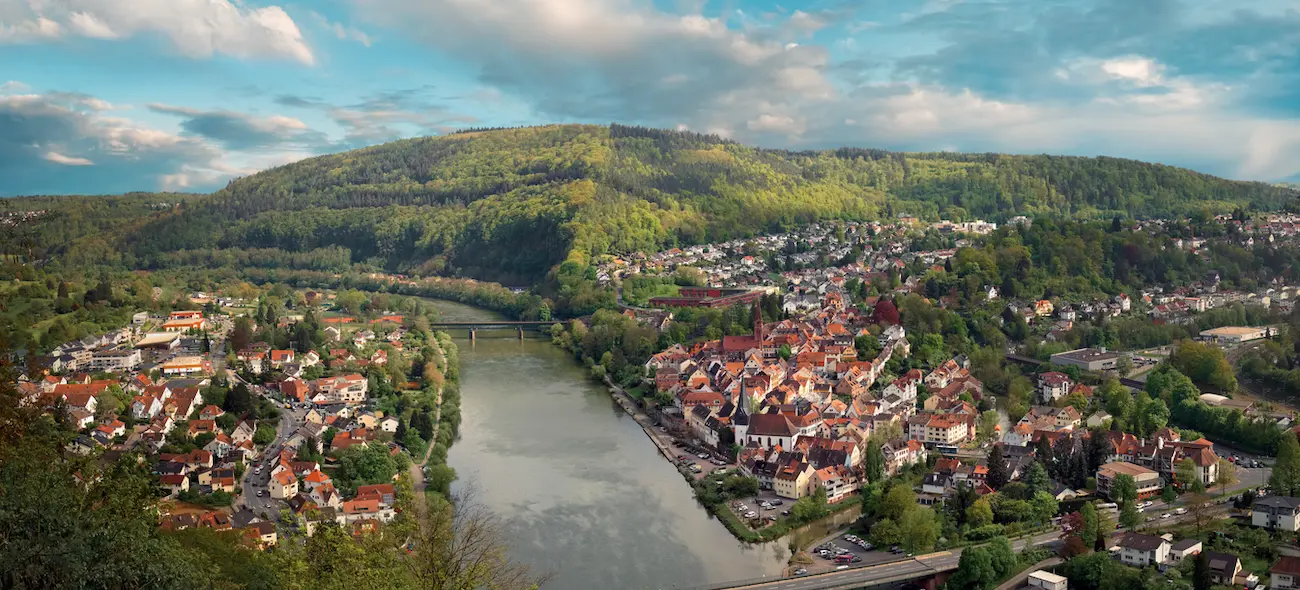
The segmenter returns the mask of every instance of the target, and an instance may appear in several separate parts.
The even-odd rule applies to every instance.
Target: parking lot
[[[791,571],[795,575],[802,575],[820,573],[837,569],[868,566],[907,558],[908,554],[897,548],[884,548],[878,551],[865,539],[859,538],[851,534],[844,534],[807,550],[814,562]]]
[[[729,469],[735,466],[703,452],[698,448],[675,440],[672,447],[676,454],[677,464],[689,468],[695,473],[696,479],[700,479],[711,472],[718,469]]]

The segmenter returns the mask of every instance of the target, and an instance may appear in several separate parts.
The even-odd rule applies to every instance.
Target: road
[[[959,562],[962,549],[944,551],[911,558],[904,558],[888,563],[856,567],[822,574],[783,579],[769,582],[761,582],[728,586],[715,586],[711,588],[743,588],[769,590],[824,590],[858,588],[865,586],[897,583],[924,577],[945,571],[954,570]],[[1061,536],[1060,531],[1052,531],[1032,537],[1016,540],[1011,544],[1017,552],[1031,544],[1035,546],[1055,543]]]
[[[280,509],[287,505],[284,501],[271,498],[268,486],[272,464],[283,448],[288,439],[302,424],[306,412],[298,409],[286,410],[282,409],[277,427],[277,437],[263,452],[257,462],[245,472],[242,484],[242,495],[234,500],[237,506],[245,506],[258,515],[273,521],[278,520]],[[250,385],[251,389],[263,397],[267,397],[266,389]],[[262,497],[257,496],[258,492],[262,492]]]

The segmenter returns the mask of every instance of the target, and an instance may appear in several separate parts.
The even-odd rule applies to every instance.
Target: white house
[[[1251,507],[1251,522],[1253,526],[1294,532],[1300,529],[1300,498],[1280,496],[1270,496],[1256,500]]]
[[[1118,542],[1121,552],[1121,561],[1126,565],[1137,567],[1143,567],[1159,564],[1168,560],[1171,549],[1170,543],[1160,537],[1135,533],[1130,533]]]

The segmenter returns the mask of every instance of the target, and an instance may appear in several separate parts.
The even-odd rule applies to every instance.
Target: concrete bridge
[[[562,322],[554,321],[483,320],[460,322],[453,321],[437,322],[430,322],[430,328],[437,330],[464,330],[468,332],[471,341],[475,341],[477,330],[505,330],[512,329],[517,331],[519,337],[522,341],[525,329],[541,332],[548,332],[551,326]]]

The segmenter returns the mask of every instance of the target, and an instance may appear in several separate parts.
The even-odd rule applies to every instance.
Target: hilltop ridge
[[[855,147],[803,152],[755,148],[708,135],[617,125],[553,125],[505,129],[469,130],[444,136],[413,138],[342,153],[315,157],[241,178],[206,198],[189,200],[166,213],[157,213],[120,236],[122,259],[141,267],[156,268],[250,255],[283,259],[286,265],[321,270],[362,262],[414,274],[456,274],[519,284],[534,283],[559,264],[570,261],[580,269],[601,254],[717,240],[777,230],[820,219],[873,219],[908,213],[930,218],[1003,220],[1016,215],[1157,217],[1240,208],[1279,209],[1300,194],[1288,187],[1226,180],[1184,169],[1117,158],[940,153],[903,153]],[[66,247],[77,261],[95,257],[74,241]]]

